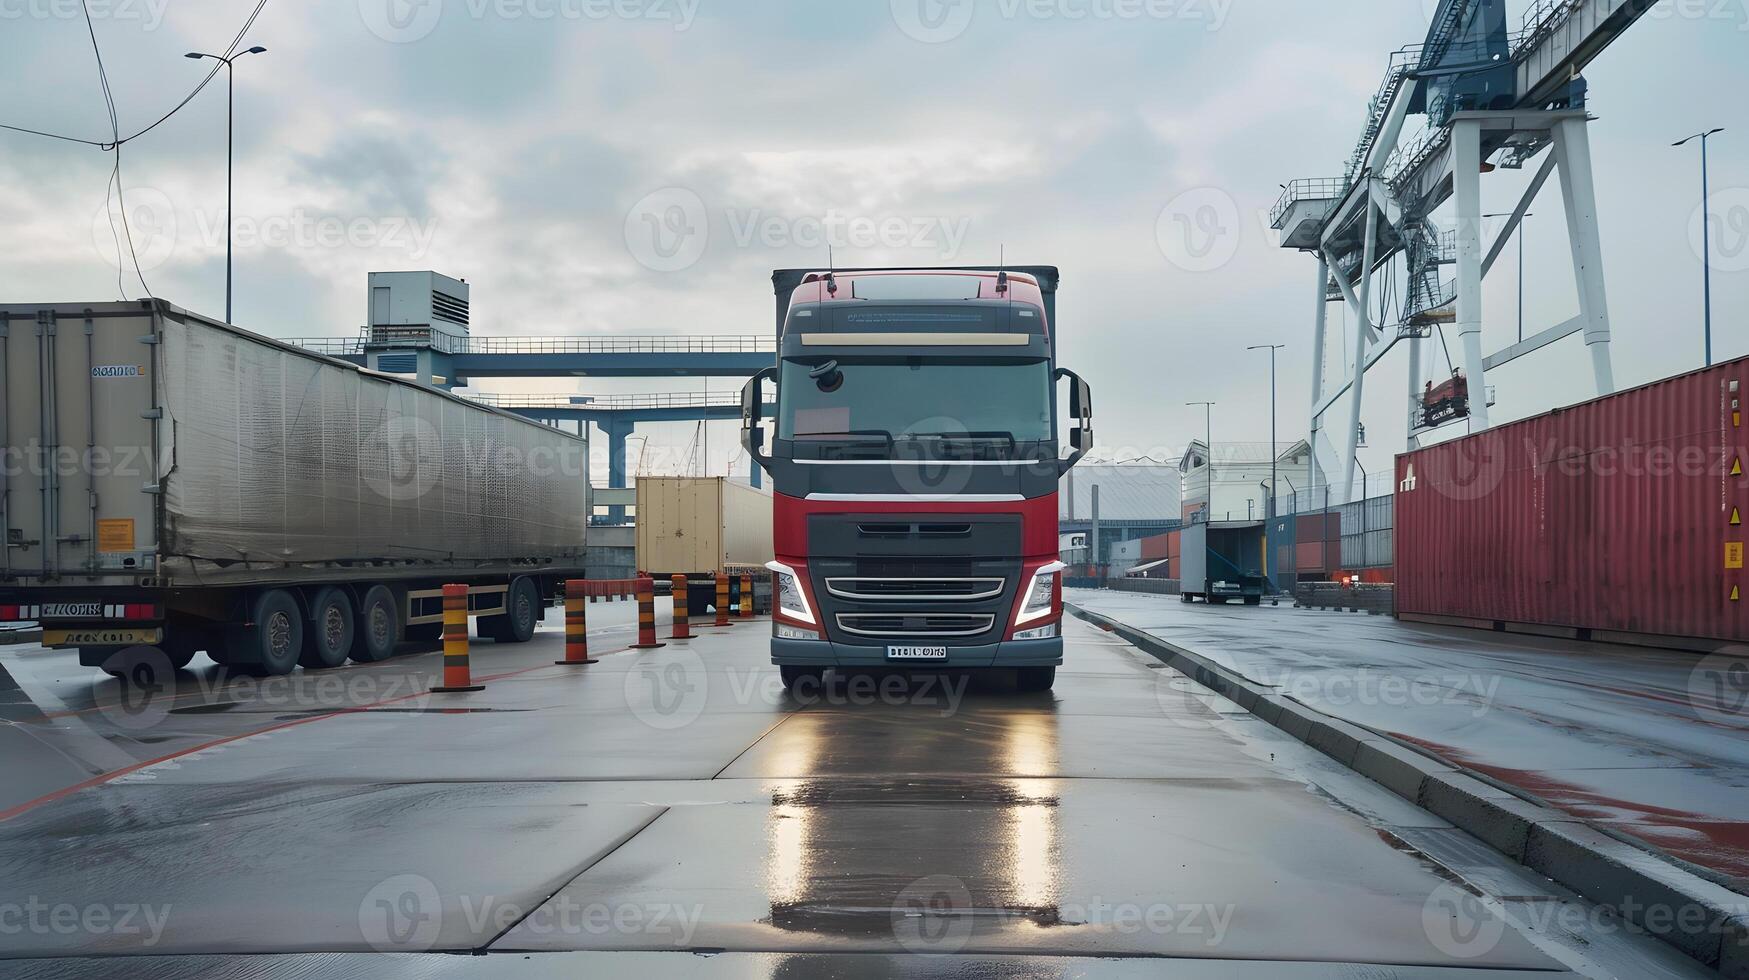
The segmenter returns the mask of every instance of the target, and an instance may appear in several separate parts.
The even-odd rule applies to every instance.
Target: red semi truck
[[[1058,556],[1058,480],[1085,454],[1092,441],[1090,388],[1078,376],[1054,365],[1056,267],[777,270],[774,274],[779,363],[755,376],[743,391],[743,443],[774,484],[774,591],[772,656],[789,688],[832,667],[916,666],[1015,669],[1022,690],[1048,690],[1063,659],[1061,583]],[[1059,456],[1057,381],[1068,379],[1071,453]],[[762,385],[769,379],[778,384],[772,446],[766,450]]]

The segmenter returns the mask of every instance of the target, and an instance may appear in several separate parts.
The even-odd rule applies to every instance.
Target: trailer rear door
[[[150,489],[158,482],[155,411],[157,370],[154,319],[149,310],[128,302],[43,308],[20,305],[0,306],[0,446],[5,456],[0,471],[0,536],[5,540],[3,574],[31,581],[131,580],[136,572],[153,569],[157,551],[156,498]]]

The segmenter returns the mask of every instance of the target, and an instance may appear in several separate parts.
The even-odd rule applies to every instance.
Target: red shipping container
[[[1749,580],[1743,569],[1744,516],[1749,514],[1749,442],[1743,426],[1743,393],[1749,382],[1747,357],[1399,456],[1396,462],[1395,538],[1396,604],[1399,615],[1591,631],[1595,639],[1680,638],[1706,642],[1749,640]]]
[[[1145,562],[1164,559],[1168,557],[1168,534],[1160,534],[1141,539],[1140,548],[1141,559]]]

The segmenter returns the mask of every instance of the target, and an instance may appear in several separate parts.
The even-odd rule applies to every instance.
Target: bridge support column
[[[608,486],[615,489],[627,487],[626,458],[626,443],[634,428],[633,422],[611,419],[601,423],[608,440],[609,465]],[[625,508],[620,505],[611,505],[609,509],[608,519],[610,523],[621,524],[625,522]]]
[[[1480,184],[1482,122],[1477,119],[1457,119],[1452,126],[1452,167],[1456,228],[1456,325],[1460,340],[1469,397],[1471,432],[1489,429],[1489,411],[1482,343],[1482,210]]]
[[[1581,117],[1560,119],[1554,126],[1554,154],[1560,177],[1584,338],[1592,359],[1596,392],[1600,396],[1614,393],[1614,385],[1610,349],[1610,328],[1596,207],[1593,175],[1588,138],[1588,121]]]

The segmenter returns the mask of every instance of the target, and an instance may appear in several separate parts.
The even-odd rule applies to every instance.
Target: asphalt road
[[[1206,692],[1117,639],[1070,620],[1068,663],[1051,694],[1016,694],[1007,677],[857,675],[790,697],[766,661],[767,623],[748,623],[655,650],[611,652],[631,636],[596,606],[598,665],[556,668],[561,638],[549,631],[521,648],[478,644],[475,670],[488,689],[471,695],[430,694],[431,655],[252,688],[180,679],[163,706],[105,710],[107,681],[68,673],[65,655],[9,650],[0,661],[20,683],[8,710],[7,768],[22,766],[36,792],[0,813],[0,977],[629,976],[1158,976],[1166,958],[1175,977],[1316,977],[1701,976],[1690,962]],[[98,741],[118,752],[113,766],[96,757]]]
[[[1173,597],[1100,590],[1071,590],[1075,603],[1185,647],[1335,716],[1396,734],[1525,790],[1577,815],[1617,828],[1669,853],[1749,886],[1749,701],[1749,661],[1742,653],[1705,657],[1692,653],[1396,622],[1391,617],[1286,607],[1186,604]]]

